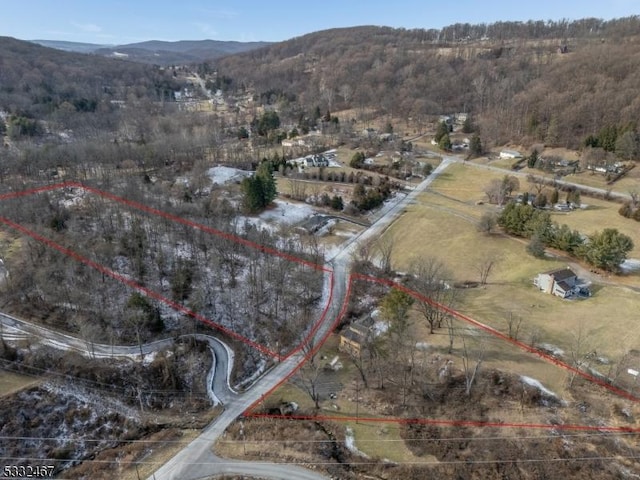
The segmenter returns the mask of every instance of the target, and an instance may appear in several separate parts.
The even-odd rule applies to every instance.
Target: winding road
[[[191,480],[213,477],[225,474],[235,474],[279,480],[299,479],[304,480],[327,480],[325,476],[306,468],[285,464],[222,459],[213,453],[214,444],[232,422],[243,414],[248,408],[294,372],[306,360],[302,351],[289,356],[255,381],[249,389],[240,395],[229,386],[229,375],[233,361],[233,352],[223,342],[212,336],[196,334],[197,338],[209,344],[213,360],[207,381],[209,396],[214,403],[224,405],[224,410],[200,435],[154,473],[150,480],[168,480],[172,479]],[[327,260],[327,266],[332,270],[333,282],[329,276],[325,276],[325,298],[331,298],[327,310],[311,341],[316,346],[327,337],[339,316],[347,297],[351,260],[358,245],[380,236],[429,185],[456,159],[446,157],[432,174],[406,195],[397,197],[373,215],[371,226],[343,244],[334,256]],[[138,358],[171,346],[176,338],[169,338],[146,344],[121,346],[100,344],[59,332],[4,314],[0,313],[0,335],[7,340],[15,340],[35,338],[42,343],[61,350],[74,351],[86,356],[95,358],[120,357]]]
[[[148,480],[169,480],[174,479],[193,480],[213,477],[226,474],[234,474],[280,480],[298,479],[305,480],[320,480],[326,477],[309,469],[286,464],[222,459],[213,453],[214,444],[232,422],[243,414],[246,410],[294,372],[305,360],[302,351],[289,356],[255,381],[249,389],[241,394],[234,391],[229,384],[229,375],[233,361],[233,353],[228,346],[213,336],[196,334],[197,338],[208,343],[213,360],[207,380],[209,396],[213,402],[224,406],[224,411],[195,439],[154,473]],[[333,273],[333,281],[325,275],[325,298],[331,298],[327,310],[312,339],[313,344],[317,345],[325,339],[334,325],[346,300],[351,260],[358,246],[380,236],[431,183],[452,163],[461,163],[478,168],[514,174],[510,171],[495,167],[465,162],[459,157],[444,156],[442,161],[432,174],[406,195],[397,197],[373,215],[370,227],[346,241],[327,263]],[[0,313],[0,336],[8,340],[38,337],[40,342],[59,349],[76,351],[86,356],[98,358],[121,356],[136,358],[171,346],[176,338],[169,338],[138,346],[118,346],[93,343],[74,336],[58,332]],[[602,195],[605,191],[579,185],[584,190],[591,190]],[[561,184],[579,186],[567,182],[557,181]]]
[[[291,465],[256,462],[230,461],[214,455],[212,449],[215,442],[235,419],[243,414],[246,409],[292,373],[305,359],[301,352],[287,358],[256,382],[252,388],[225,406],[225,411],[197,438],[157,471],[149,480],[163,480],[178,479],[191,480],[224,474],[256,475],[265,478],[281,480],[297,479],[308,480],[328,478],[315,472]],[[454,160],[450,158],[444,160],[432,174],[406,195],[389,203],[377,213],[370,227],[343,244],[338,253],[328,260],[328,265],[333,271],[333,290],[328,311],[313,338],[315,345],[323,340],[333,326],[341,311],[346,298],[352,256],[358,245],[380,236],[403,212],[406,207],[438,177]],[[331,287],[327,281],[325,288]]]

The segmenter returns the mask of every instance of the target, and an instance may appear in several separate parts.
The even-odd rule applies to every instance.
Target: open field
[[[0,396],[7,396],[26,387],[33,386],[42,380],[29,376],[21,375],[5,371],[0,369]]]
[[[476,264],[489,257],[499,259],[489,278],[489,285],[485,288],[466,290],[460,311],[501,331],[506,331],[506,318],[511,314],[523,317],[523,331],[539,343],[550,343],[569,353],[576,334],[581,329],[599,355],[615,361],[640,341],[640,333],[635,326],[636,312],[640,294],[625,288],[608,285],[595,286],[593,298],[581,301],[568,301],[540,293],[531,283],[537,273],[564,266],[564,262],[551,259],[536,259],[526,253],[526,241],[495,234],[488,237],[477,232],[473,221],[495,206],[474,204],[483,197],[482,187],[498,174],[458,164],[451,166],[433,185],[432,191],[422,195],[391,228],[386,234],[394,239],[393,265],[397,270],[408,271],[414,259],[424,256],[434,256],[442,260],[452,273],[454,281],[479,280]],[[616,204],[585,198],[594,208],[565,215],[554,214],[554,220],[587,233],[595,231],[591,225],[616,227],[634,238],[636,247],[630,256],[640,256],[640,229],[632,230],[636,225],[619,216]],[[638,274],[622,278],[635,284],[638,280]],[[517,360],[513,365],[520,368],[522,364]]]
[[[640,258],[640,229],[634,220],[624,218],[618,214],[619,203],[583,196],[582,203],[590,207],[567,213],[551,211],[552,219],[560,224],[565,224],[585,234],[590,234],[605,227],[616,228],[633,239],[635,248],[629,254],[629,258]],[[474,212],[478,218],[487,210],[497,211],[497,207],[489,205],[479,206],[474,205],[477,200],[486,201],[484,190],[491,180],[502,178],[503,174],[458,164],[450,166],[433,184],[431,191],[442,194],[455,201],[457,208],[462,208],[462,203],[466,204],[466,213]],[[528,191],[528,184],[524,179],[520,179],[520,191]]]
[[[599,199],[587,197],[583,196],[581,200],[583,204],[587,204],[589,208],[577,210],[568,214],[556,212],[552,212],[552,219],[556,222],[560,224],[566,223],[571,228],[587,234],[593,233],[604,228],[615,228],[632,238],[634,244],[634,248],[628,255],[629,258],[640,258],[640,223],[632,219],[625,218],[618,214],[620,204]]]

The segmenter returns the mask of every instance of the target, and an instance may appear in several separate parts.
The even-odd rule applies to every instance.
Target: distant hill
[[[93,53],[109,57],[124,58],[134,61],[159,65],[163,66],[202,62],[219,58],[226,55],[249,51],[271,45],[267,42],[242,42],[209,40],[168,42],[155,40],[138,43],[106,47],[95,49]]]
[[[179,65],[209,61],[214,60],[226,55],[250,51],[271,45],[271,42],[245,42],[206,40],[188,41],[178,41],[172,42],[152,40],[138,43],[119,45],[106,45],[50,40],[32,40],[31,42],[47,47],[70,52],[91,54],[162,66]]]
[[[53,40],[31,40],[31,42],[47,47],[70,52],[85,53],[92,53],[99,49],[112,47],[112,45],[85,43]]]
[[[14,115],[28,119],[51,120],[76,128],[89,125],[89,118],[102,128],[109,119],[108,113],[118,110],[118,102],[133,100],[138,102],[164,100],[171,100],[175,91],[183,87],[183,81],[171,71],[145,64],[59,50],[8,37],[0,37],[0,109]]]
[[[506,22],[478,25],[458,24],[438,30],[410,30],[371,26],[334,29],[309,34],[253,51],[225,57],[214,63],[218,73],[231,81],[229,88],[250,86],[267,102],[285,104],[289,98],[296,98],[310,111],[318,105],[323,112],[350,109],[355,112],[376,111],[380,114],[412,119],[416,130],[443,114],[469,112],[486,146],[510,142],[535,143],[572,147],[579,146],[588,135],[597,133],[605,126],[624,127],[640,119],[640,104],[638,100],[637,73],[640,68],[640,16],[606,21],[601,20]]]

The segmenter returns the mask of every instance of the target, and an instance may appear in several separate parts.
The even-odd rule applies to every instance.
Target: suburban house
[[[512,150],[502,150],[500,153],[499,157],[502,159],[519,159],[523,158],[523,156],[520,152]]]
[[[351,324],[340,333],[340,340],[339,349],[348,353],[354,356],[359,356],[361,351],[367,340],[372,334],[371,330],[363,325],[355,324]]]
[[[288,139],[282,140],[281,145],[284,147],[302,147],[307,146],[307,142],[302,138],[294,138],[292,139]]]
[[[544,292],[550,294],[565,298],[572,294],[577,284],[577,275],[568,267],[566,268],[560,269],[538,274],[533,281],[534,285]]]

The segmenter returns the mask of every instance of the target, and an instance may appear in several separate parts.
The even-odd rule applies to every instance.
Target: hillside
[[[625,125],[637,119],[640,112],[634,73],[640,68],[640,18],[632,17],[604,22],[593,18],[572,22],[503,22],[490,25],[454,25],[441,30],[409,30],[367,26],[317,32],[251,52],[223,58],[217,62],[219,74],[235,79],[238,87],[249,85],[259,92],[277,92],[282,99],[293,94],[309,107],[319,105],[322,110],[358,109],[412,119],[417,128],[438,115],[460,112],[470,112],[479,126],[485,145],[502,144],[510,141],[528,143],[543,141],[551,145],[576,147],[588,136],[609,125]]]
[[[91,53],[102,56],[122,59],[163,66],[187,64],[213,60],[223,56],[257,49],[271,44],[267,42],[245,42],[206,40],[190,41],[179,41],[171,42],[154,40],[136,43],[119,45],[105,45],[49,40],[34,40],[33,43],[52,48],[65,51],[83,53]]]
[[[31,42],[42,46],[56,49],[70,52],[85,53],[91,53],[100,48],[106,48],[112,45],[109,45],[77,42],[53,40],[32,40]]]
[[[58,50],[7,37],[0,37],[0,109],[13,118],[12,123],[22,131],[17,136],[34,136],[46,128],[34,121],[53,121],[62,128],[84,127],[93,123],[96,131],[110,129],[110,114],[118,109],[118,103],[126,100],[138,102],[172,99],[174,92],[180,89],[183,83],[173,72],[138,63]]]

